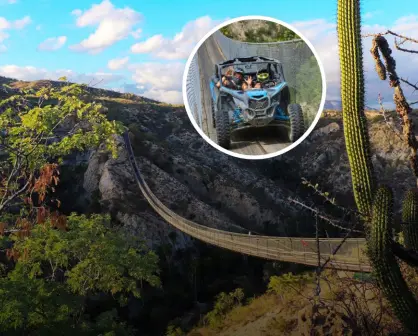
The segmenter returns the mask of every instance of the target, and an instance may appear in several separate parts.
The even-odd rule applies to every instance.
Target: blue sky
[[[24,79],[57,78],[65,73],[73,81],[94,83],[103,80],[98,86],[120,89],[127,84],[130,90],[157,99],[177,103],[181,102],[181,82],[184,65],[192,48],[209,30],[227,17],[232,18],[247,15],[263,15],[273,17],[295,25],[314,45],[323,61],[327,76],[329,99],[338,99],[338,58],[335,52],[336,42],[334,22],[336,18],[336,0],[331,0],[253,1],[217,0],[206,1],[176,0],[171,1],[155,0],[76,0],[72,1],[50,0],[0,0],[0,75]],[[374,32],[383,31],[389,28],[398,32],[418,37],[418,7],[415,0],[398,0],[395,7],[392,1],[382,0],[365,0],[362,8],[364,30]],[[385,83],[377,83],[372,71],[368,71],[369,97],[374,100],[378,89],[388,93]],[[409,64],[405,70],[418,69],[418,62],[410,61],[411,55],[402,55],[399,64]],[[365,40],[365,53],[369,48],[370,40]],[[366,70],[372,65],[366,59]]]

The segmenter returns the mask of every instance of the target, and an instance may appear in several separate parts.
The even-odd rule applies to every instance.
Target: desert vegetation
[[[244,20],[233,23],[221,28],[221,32],[226,36],[243,42],[258,43],[263,43],[285,41],[297,39],[300,37],[296,33],[286,27],[274,22],[259,20]]]
[[[339,0],[338,20],[342,83],[342,94],[343,112],[324,113],[320,131],[328,136],[319,151],[331,146],[330,139],[337,143],[344,134],[353,203],[348,205],[312,179],[300,179],[304,163],[312,172],[316,156],[305,157],[306,146],[296,161],[303,161],[296,171],[294,161],[281,160],[235,165],[219,156],[207,157],[208,150],[189,133],[184,108],[156,102],[132,95],[93,90],[87,86],[68,83],[66,79],[27,83],[2,78],[0,112],[0,332],[9,335],[63,335],[252,335],[386,335],[390,333],[417,332],[417,298],[418,293],[416,224],[417,198],[415,184],[417,176],[415,128],[411,102],[406,100],[400,85],[413,85],[398,75],[387,37],[392,35],[404,42],[409,39],[392,31],[374,35],[371,52],[379,76],[393,88],[396,110],[365,113],[359,2]],[[256,170],[258,184],[263,175],[269,175],[272,181],[286,180],[279,192],[286,194],[286,206],[308,214],[315,224],[314,231],[306,223],[307,216],[298,217],[283,205],[279,210],[284,227],[277,228],[273,219],[277,214],[253,212],[251,216],[265,232],[314,235],[324,234],[343,237],[366,236],[373,273],[369,275],[324,269],[319,257],[317,267],[299,266],[281,262],[273,263],[222,250],[194,241],[188,241],[178,232],[161,231],[164,237],[155,244],[164,222],[149,215],[149,206],[136,193],[130,174],[119,158],[121,152],[119,135],[129,129],[145,175],[159,175],[149,186],[157,188],[159,182],[164,181],[162,194],[173,194],[171,207],[191,219],[199,216],[199,209],[210,209],[221,223],[232,217],[243,226],[248,225],[233,208],[227,208],[226,201],[236,202],[238,210],[260,207],[250,196],[256,195],[261,204],[274,208],[271,196],[273,187],[266,192],[260,184],[254,186],[249,177]],[[405,150],[413,183],[402,175],[405,162],[396,157],[393,164],[380,165],[379,171],[372,151],[389,145],[388,152]],[[377,177],[384,179],[383,169],[396,177],[395,184],[410,184],[402,202],[394,198],[391,188],[379,185]],[[225,198],[217,198],[206,191],[219,186],[221,180]],[[246,173],[239,176],[239,185],[249,184],[248,190],[229,183],[233,174]],[[96,176],[98,187],[86,198],[88,185]],[[295,188],[300,199],[287,197],[285,186]],[[408,52],[398,40],[394,47],[401,52]],[[175,152],[192,152],[187,161]],[[190,163],[200,155],[205,152],[204,161],[196,160],[196,168]],[[195,201],[198,194],[201,202],[193,208],[190,204]],[[317,133],[310,138],[311,143],[322,135]],[[235,167],[231,175],[226,174],[228,167]],[[228,216],[214,211],[224,208]],[[400,206],[398,213],[393,210],[393,203]],[[337,147],[338,160],[343,156]],[[179,185],[185,189],[175,193]],[[326,179],[333,179],[328,170]],[[125,183],[117,190],[120,180]]]

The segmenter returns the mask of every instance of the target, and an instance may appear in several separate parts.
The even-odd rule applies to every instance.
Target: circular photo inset
[[[188,115],[194,127],[205,140],[220,151],[239,158],[254,159],[270,158],[284,153],[295,147],[307,137],[314,128],[320,117],[325,101],[326,85],[323,67],[313,46],[297,30],[285,23],[272,18],[257,16],[247,16],[230,20],[215,28],[204,37],[194,49],[187,62],[183,79],[183,98]]]

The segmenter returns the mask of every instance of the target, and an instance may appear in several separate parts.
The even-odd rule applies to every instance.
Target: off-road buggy
[[[210,81],[210,87],[212,99],[212,122],[216,130],[218,144],[226,149],[230,148],[231,134],[238,129],[255,127],[278,126],[287,126],[278,128],[278,136],[283,134],[283,129],[287,130],[285,136],[293,143],[302,136],[305,130],[302,109],[299,104],[291,104],[289,87],[285,80],[281,62],[275,59],[255,56],[254,57],[236,58],[215,65],[214,74]],[[268,73],[268,79],[261,84],[261,88],[248,87],[245,91],[241,88],[233,88],[225,86],[221,79],[229,77],[229,75],[237,69],[244,73],[244,79],[247,80],[249,76],[256,80],[258,72],[263,71]],[[220,88],[217,87],[216,83],[220,83]]]

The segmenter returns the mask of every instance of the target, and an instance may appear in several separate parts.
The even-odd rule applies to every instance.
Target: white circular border
[[[197,132],[212,146],[222,152],[231,156],[243,159],[256,160],[272,158],[285,153],[299,145],[313,130],[318,122],[324,107],[327,87],[323,65],[313,45],[296,29],[290,25],[280,20],[274,18],[263,16],[242,16],[237,18],[231,19],[224,22],[215,27],[202,38],[194,48],[186,63],[185,70],[183,74],[183,80],[182,87],[184,104],[189,118]],[[309,128],[305,131],[304,135],[295,142],[285,148],[273,153],[261,155],[247,155],[233,152],[222,147],[217,144],[208,137],[199,126],[194,118],[188,102],[186,87],[188,74],[191,62],[200,47],[210,36],[223,27],[235,22],[242,21],[245,20],[262,20],[275,22],[295,32],[309,47],[313,53],[316,59],[320,69],[322,81],[322,93],[321,102],[315,118]]]

